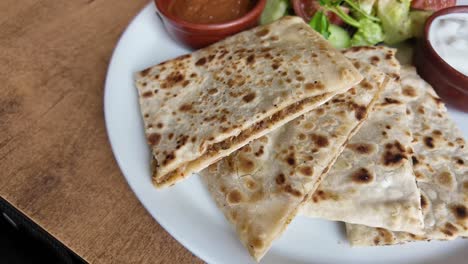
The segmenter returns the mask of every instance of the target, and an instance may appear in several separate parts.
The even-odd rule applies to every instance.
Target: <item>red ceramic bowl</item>
[[[171,0],[154,0],[163,22],[165,28],[172,38],[188,47],[196,49],[204,47],[223,39],[229,36],[258,25],[258,22],[267,0],[258,0],[255,6],[245,15],[235,20],[219,24],[199,24],[188,22],[174,16],[168,12],[168,7]]]
[[[437,53],[432,46],[429,40],[429,31],[433,21],[440,16],[453,13],[468,13],[468,6],[457,6],[443,9],[442,9],[434,13],[426,22],[424,30],[424,38],[418,41],[418,42],[415,54],[415,62],[419,75],[432,85],[440,97],[448,104],[465,112],[468,112],[468,77],[456,70],[443,60]]]

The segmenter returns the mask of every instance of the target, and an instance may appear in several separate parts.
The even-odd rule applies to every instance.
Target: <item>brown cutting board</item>
[[[113,157],[105,130],[103,111],[103,88],[109,59],[119,37],[129,22],[148,2],[144,0],[57,0],[53,1],[33,0],[0,0],[0,195],[87,261],[94,263],[197,263],[201,262],[163,230],[143,208],[127,185]]]

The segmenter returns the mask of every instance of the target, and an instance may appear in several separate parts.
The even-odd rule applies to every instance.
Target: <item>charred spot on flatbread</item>
[[[371,90],[373,88],[372,84],[368,81],[367,80],[363,80],[359,85],[361,85],[364,89],[369,90]]]
[[[286,181],[285,175],[282,173],[281,173],[277,175],[275,179],[276,183],[279,185],[281,185],[285,183]]]
[[[147,91],[143,93],[142,96],[144,98],[149,98],[153,96],[154,95],[152,91]]]
[[[296,164],[296,159],[294,153],[292,153],[286,157],[286,163],[290,165],[291,166],[295,166]]]
[[[430,136],[425,136],[423,139],[424,144],[426,147],[431,149],[435,148],[435,145],[434,138]]]
[[[386,166],[399,166],[402,162],[404,160],[408,158],[407,154],[405,149],[399,141],[395,140],[394,142],[385,144],[385,150],[383,156],[383,164]]]
[[[322,148],[327,147],[330,143],[326,136],[312,133],[314,134],[310,134],[310,137],[311,139],[318,148]]]
[[[253,238],[252,237],[249,241],[249,247],[254,250],[257,249],[263,248],[264,247],[264,243],[262,239],[257,237]]]
[[[456,179],[455,179],[453,174],[451,172],[447,171],[443,171],[436,175],[436,181],[439,185],[444,187],[447,188],[452,189],[454,184],[455,184]]]
[[[161,88],[168,88],[173,86],[184,81],[185,79],[184,75],[181,72],[177,71],[173,71],[165,78],[161,85]]]
[[[373,181],[374,177],[368,169],[364,168],[360,168],[353,173],[351,175],[351,180],[356,183],[361,184],[365,184],[369,183]]]
[[[252,92],[248,94],[243,97],[242,98],[243,101],[247,103],[248,103],[254,100],[256,95],[254,94],[256,93]]]
[[[148,135],[148,143],[152,146],[158,145],[161,139],[161,135],[157,133],[150,133],[152,134]]]
[[[350,149],[355,152],[362,155],[369,155],[375,152],[376,150],[374,145],[366,143],[352,143],[354,144],[349,144],[348,143],[347,148]]]
[[[446,235],[451,237],[452,236],[456,235],[458,231],[458,228],[451,223],[449,223],[449,222],[445,224],[444,227],[439,230]]]
[[[371,56],[370,59],[370,63],[373,65],[377,65],[379,63],[380,59],[378,56]]]
[[[410,86],[404,86],[402,89],[402,91],[403,95],[404,95],[408,97],[415,97],[417,96],[416,89],[414,87]]]
[[[190,104],[184,104],[180,106],[179,109],[181,112],[187,112],[191,110],[192,110],[192,105]]]
[[[381,104],[384,105],[396,104],[400,104],[402,103],[398,100],[393,98],[387,97],[385,97],[384,100],[385,101]]]
[[[256,55],[252,54],[248,56],[246,60],[246,62],[249,66],[250,65],[255,63],[255,56]]]
[[[315,82],[306,83],[305,86],[305,90],[310,90],[308,91],[317,90],[321,90],[325,88],[323,84],[319,81],[313,81]]]
[[[367,107],[365,106],[360,105],[356,104],[353,104],[353,109],[355,113],[355,116],[357,120],[361,120],[365,118],[367,114]]]
[[[243,196],[241,192],[235,189],[235,190],[230,191],[227,196],[227,201],[231,204],[236,204],[242,202],[243,198]]]
[[[197,66],[203,66],[207,61],[208,60],[204,57],[203,57],[199,59],[195,62],[196,67]]]
[[[424,210],[426,210],[429,206],[429,201],[427,197],[423,194],[421,194],[420,197],[421,208]]]
[[[461,204],[454,204],[456,205],[451,205],[450,208],[453,214],[457,220],[464,220],[468,219],[468,214],[466,206]]]
[[[382,240],[385,244],[391,244],[395,238],[392,232],[386,229],[382,228],[377,228],[378,236],[378,238]]]
[[[238,169],[240,173],[250,173],[254,172],[255,168],[255,164],[254,161],[248,158],[243,156],[244,155],[239,155],[237,161],[238,159]]]
[[[284,191],[289,194],[296,197],[301,197],[302,195],[302,194],[299,190],[295,189],[290,185],[289,184],[285,186],[284,187]]]
[[[301,166],[299,169],[299,171],[302,175],[307,176],[312,176],[314,171],[312,167],[310,166]]]
[[[148,68],[144,69],[144,70],[140,72],[140,76],[142,77],[146,77],[151,71],[151,68]]]
[[[338,194],[333,192],[319,189],[313,193],[311,201],[314,203],[317,203],[321,201],[329,200],[333,200],[336,201],[340,198]]]
[[[257,38],[258,37],[263,37],[269,34],[270,33],[269,29],[263,29],[259,31],[256,33]]]

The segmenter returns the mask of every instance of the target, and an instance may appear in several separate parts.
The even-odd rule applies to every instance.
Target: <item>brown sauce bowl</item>
[[[429,17],[425,24],[424,35],[418,42],[415,53],[415,63],[417,67],[418,74],[430,84],[432,85],[443,101],[452,106],[465,112],[468,112],[468,77],[451,66],[441,57],[436,52],[430,42],[429,37],[429,33],[432,23],[437,17],[454,13],[468,13],[468,6],[456,6],[439,10]]]
[[[166,30],[173,39],[193,49],[196,49],[204,47],[247,29],[257,26],[262,12],[266,4],[266,0],[257,0],[255,6],[245,15],[237,19],[225,23],[215,24],[202,24],[192,23],[181,19],[171,14],[168,10],[169,4],[172,0],[155,0],[155,3]]]

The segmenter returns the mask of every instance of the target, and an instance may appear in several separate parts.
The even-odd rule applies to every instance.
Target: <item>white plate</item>
[[[142,120],[140,116],[136,89],[133,83],[133,73],[160,62],[188,52],[168,37],[155,13],[155,6],[151,3],[134,19],[121,38],[115,50],[109,67],[105,90],[105,119],[110,140],[115,157],[130,186],[141,202],[154,218],[175,238],[197,256],[209,263],[254,263],[239,241],[233,230],[217,208],[197,176],[192,177],[168,189],[156,190],[150,182],[150,152],[145,140]],[[459,239],[451,242],[421,242],[389,247],[351,248],[346,241],[344,234],[344,226],[335,222],[298,217],[292,223],[282,237],[276,241],[271,249],[263,259],[262,263],[378,263],[465,263],[468,258],[468,240]],[[452,116],[460,126],[468,139],[468,114],[450,110]]]

